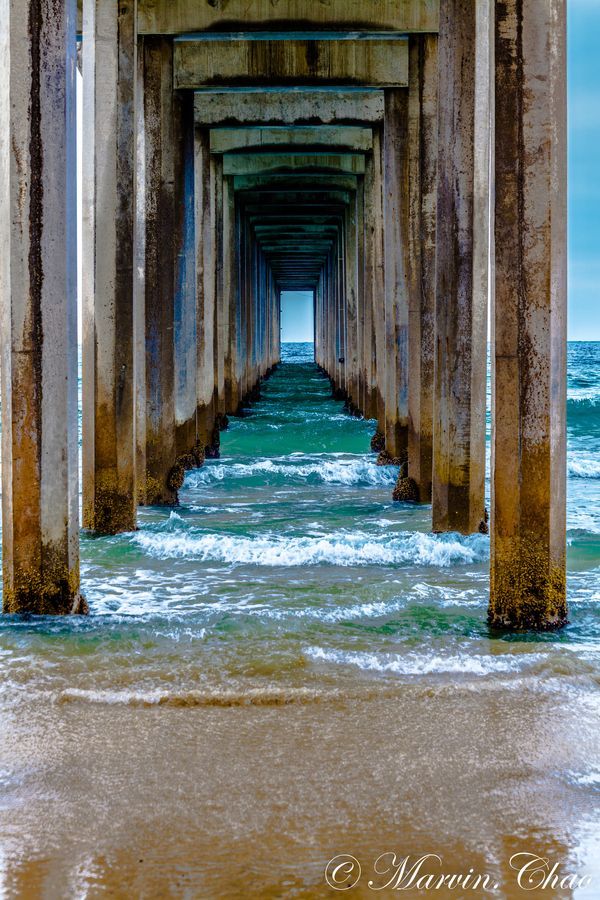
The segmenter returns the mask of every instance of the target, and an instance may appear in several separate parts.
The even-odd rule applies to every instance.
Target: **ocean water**
[[[381,830],[418,845],[419,822],[432,846],[451,847],[455,860],[480,858],[502,874],[504,839],[515,834],[547,849],[550,838],[562,856],[592,866],[598,833],[590,798],[600,787],[598,716],[600,709],[600,343],[571,343],[568,358],[568,568],[569,626],[554,635],[492,635],[487,626],[489,538],[430,534],[430,509],[391,502],[396,467],[377,467],[368,446],[375,423],[346,416],[312,361],[312,344],[284,345],[281,363],[247,418],[233,419],[222,436],[221,457],[188,474],[176,509],[141,508],[137,532],[113,537],[82,536],[82,587],[90,606],[90,617],[58,620],[5,617],[0,622],[0,716],[6,738],[0,753],[0,778],[7,800],[0,808],[0,846],[5,852],[7,892],[23,877],[28,886],[79,885],[85,897],[108,885],[116,864],[126,873],[130,887],[159,897],[167,884],[164,858],[190,875],[193,896],[317,896],[321,868],[329,844],[372,852],[366,827],[373,815]],[[156,827],[163,835],[147,882],[138,872],[134,832],[152,846]],[[244,894],[243,869],[252,859],[261,889]],[[437,786],[442,806],[427,793],[450,758],[454,767]],[[73,828],[86,848],[84,863],[71,844]],[[203,864],[186,842],[191,833],[204,851]],[[227,880],[211,865],[233,858]],[[104,830],[84,818],[91,801]],[[172,787],[157,808],[161,777]],[[310,803],[299,790],[299,782],[314,788]],[[311,764],[300,780],[298,753]],[[276,863],[284,854],[287,889]],[[46,868],[31,870],[30,860],[46,860]],[[491,794],[482,786],[493,769]],[[236,814],[222,800],[230,791]],[[332,802],[340,814],[328,824]],[[106,837],[117,822],[119,839]],[[252,769],[268,759],[267,772]],[[381,794],[399,802],[386,807]],[[255,841],[265,848],[257,861]]]

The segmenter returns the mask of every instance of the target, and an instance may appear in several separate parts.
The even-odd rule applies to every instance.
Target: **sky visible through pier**
[[[281,293],[281,337],[282,343],[295,342],[312,342],[314,337],[314,326],[313,295],[311,291],[287,291]]]
[[[569,131],[568,136],[569,158],[569,340],[600,340],[600,180],[598,176],[600,137],[600,56],[598,52],[598,40],[600,36],[600,0],[568,0],[568,101]]]

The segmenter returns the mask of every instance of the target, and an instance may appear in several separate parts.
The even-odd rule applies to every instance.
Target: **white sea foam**
[[[314,703],[327,699],[327,694],[306,688],[248,688],[244,690],[222,690],[218,689],[202,691],[197,690],[149,691],[123,690],[93,690],[70,688],[57,693],[56,700],[60,705],[79,702],[112,706],[119,705],[138,707],[166,706],[171,707],[227,707],[250,706],[276,706]],[[330,692],[330,696],[335,697],[335,692]]]
[[[391,535],[372,535],[362,532],[343,532],[320,536],[292,536],[269,534],[250,537],[188,531],[165,530],[160,532],[138,531],[132,538],[147,554],[159,559],[180,558],[235,564],[251,564],[263,566],[283,566],[287,567],[326,564],[342,566],[389,565],[416,565],[444,567],[481,562],[489,557],[489,540],[484,536],[434,535],[417,532],[402,532]]]
[[[584,787],[597,789],[600,788],[600,767],[595,766],[584,772],[568,771],[566,774],[568,780],[576,784]]]
[[[568,472],[569,476],[576,478],[596,479],[600,478],[600,459],[592,457],[589,455],[580,454],[576,456],[573,454],[568,457]]]
[[[324,662],[357,667],[364,670],[402,675],[453,674],[460,674],[484,676],[495,673],[507,673],[521,671],[525,665],[540,662],[544,654],[536,653],[492,655],[462,654],[440,654],[408,652],[404,654],[374,653],[354,651],[330,650],[319,647],[308,647],[303,651],[307,657],[317,662]]]
[[[350,485],[392,486],[397,478],[397,468],[392,466],[377,466],[374,461],[363,456],[344,458],[338,455],[316,456],[303,456],[295,454],[287,457],[266,458],[247,463],[223,463],[205,466],[189,474],[190,483],[194,485],[207,484],[235,479],[249,478],[258,476],[267,479],[272,476],[282,476],[287,479],[305,482]]]

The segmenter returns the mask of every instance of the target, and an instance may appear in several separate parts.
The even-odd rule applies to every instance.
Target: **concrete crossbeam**
[[[278,170],[282,172],[316,170],[353,174],[365,174],[365,157],[361,154],[352,154],[302,153],[267,153],[223,155],[223,171],[225,175],[249,175],[272,172]]]
[[[327,192],[332,188],[337,188],[344,191],[352,191],[357,189],[357,177],[352,175],[331,173],[313,173],[309,174],[288,172],[284,173],[271,172],[260,175],[242,176],[234,176],[234,185],[236,192],[260,190],[266,197],[271,193],[283,191],[291,191],[303,189],[303,195],[309,188],[311,193],[322,192]]]
[[[437,30],[439,17],[439,0],[379,0],[375,3],[366,3],[362,0],[331,0],[327,3],[308,3],[304,0],[285,0],[275,3],[271,0],[230,0],[226,3],[209,2],[209,0],[169,0],[165,3],[154,0],[140,0],[140,33],[178,34],[219,29],[224,31],[262,28],[268,29],[292,27],[327,28],[334,30],[374,30],[406,32],[433,32]]]
[[[372,148],[372,132],[370,128],[355,126],[302,126],[296,127],[277,126],[265,128],[224,128],[210,129],[210,148],[212,153],[222,153],[253,148],[261,149],[280,146],[314,148],[318,147],[339,148],[352,151],[366,152]]]
[[[181,41],[175,43],[174,62],[175,88],[193,90],[207,86],[223,84],[238,85],[280,83],[292,83],[296,85],[344,84],[379,87],[408,85],[408,42],[402,38],[385,38],[374,40],[249,40]]]
[[[384,113],[384,95],[382,90],[348,90],[300,89],[290,88],[286,90],[244,90],[198,91],[194,98],[196,122],[206,126],[294,125],[337,124],[369,124],[382,121]]]

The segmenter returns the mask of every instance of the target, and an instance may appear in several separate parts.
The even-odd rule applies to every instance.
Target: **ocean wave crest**
[[[545,657],[541,653],[492,655],[462,654],[423,654],[412,652],[401,654],[378,653],[355,651],[329,650],[319,647],[309,647],[304,650],[305,655],[315,661],[353,666],[364,670],[401,675],[458,674],[483,676],[496,673],[508,673],[521,671],[524,665],[538,663]]]
[[[584,455],[578,457],[571,455],[568,460],[568,473],[570,477],[589,479],[596,479],[600,478],[600,460]]]
[[[567,422],[569,429],[572,433],[588,433],[597,434],[600,429],[600,397],[597,396],[593,397],[580,397],[578,398],[570,397],[567,402]]]
[[[258,477],[265,483],[281,479],[313,484],[365,485],[376,486],[393,486],[397,477],[397,468],[393,466],[377,466],[374,461],[361,456],[352,458],[296,457],[266,458],[247,463],[223,463],[205,466],[188,474],[191,485],[210,484],[235,479],[244,479]]]
[[[271,689],[249,688],[245,690],[214,690],[210,691],[188,690],[176,691],[92,690],[71,688],[61,691],[56,698],[60,705],[79,702],[91,704],[143,707],[163,706],[180,708],[201,707],[278,706],[294,704],[304,704],[316,703],[329,697],[318,691],[305,688],[275,688]]]
[[[251,537],[198,532],[193,530],[172,531],[174,521],[168,520],[168,530],[160,532],[139,531],[133,537],[134,542],[149,555],[160,559],[181,558],[224,563],[290,567],[325,564],[348,567],[355,566],[382,565],[386,566],[425,565],[442,567],[483,562],[489,557],[489,539],[482,535],[461,536],[457,534],[432,535],[419,532],[401,532],[390,535],[372,535],[362,532],[352,532],[318,536],[259,535]]]

